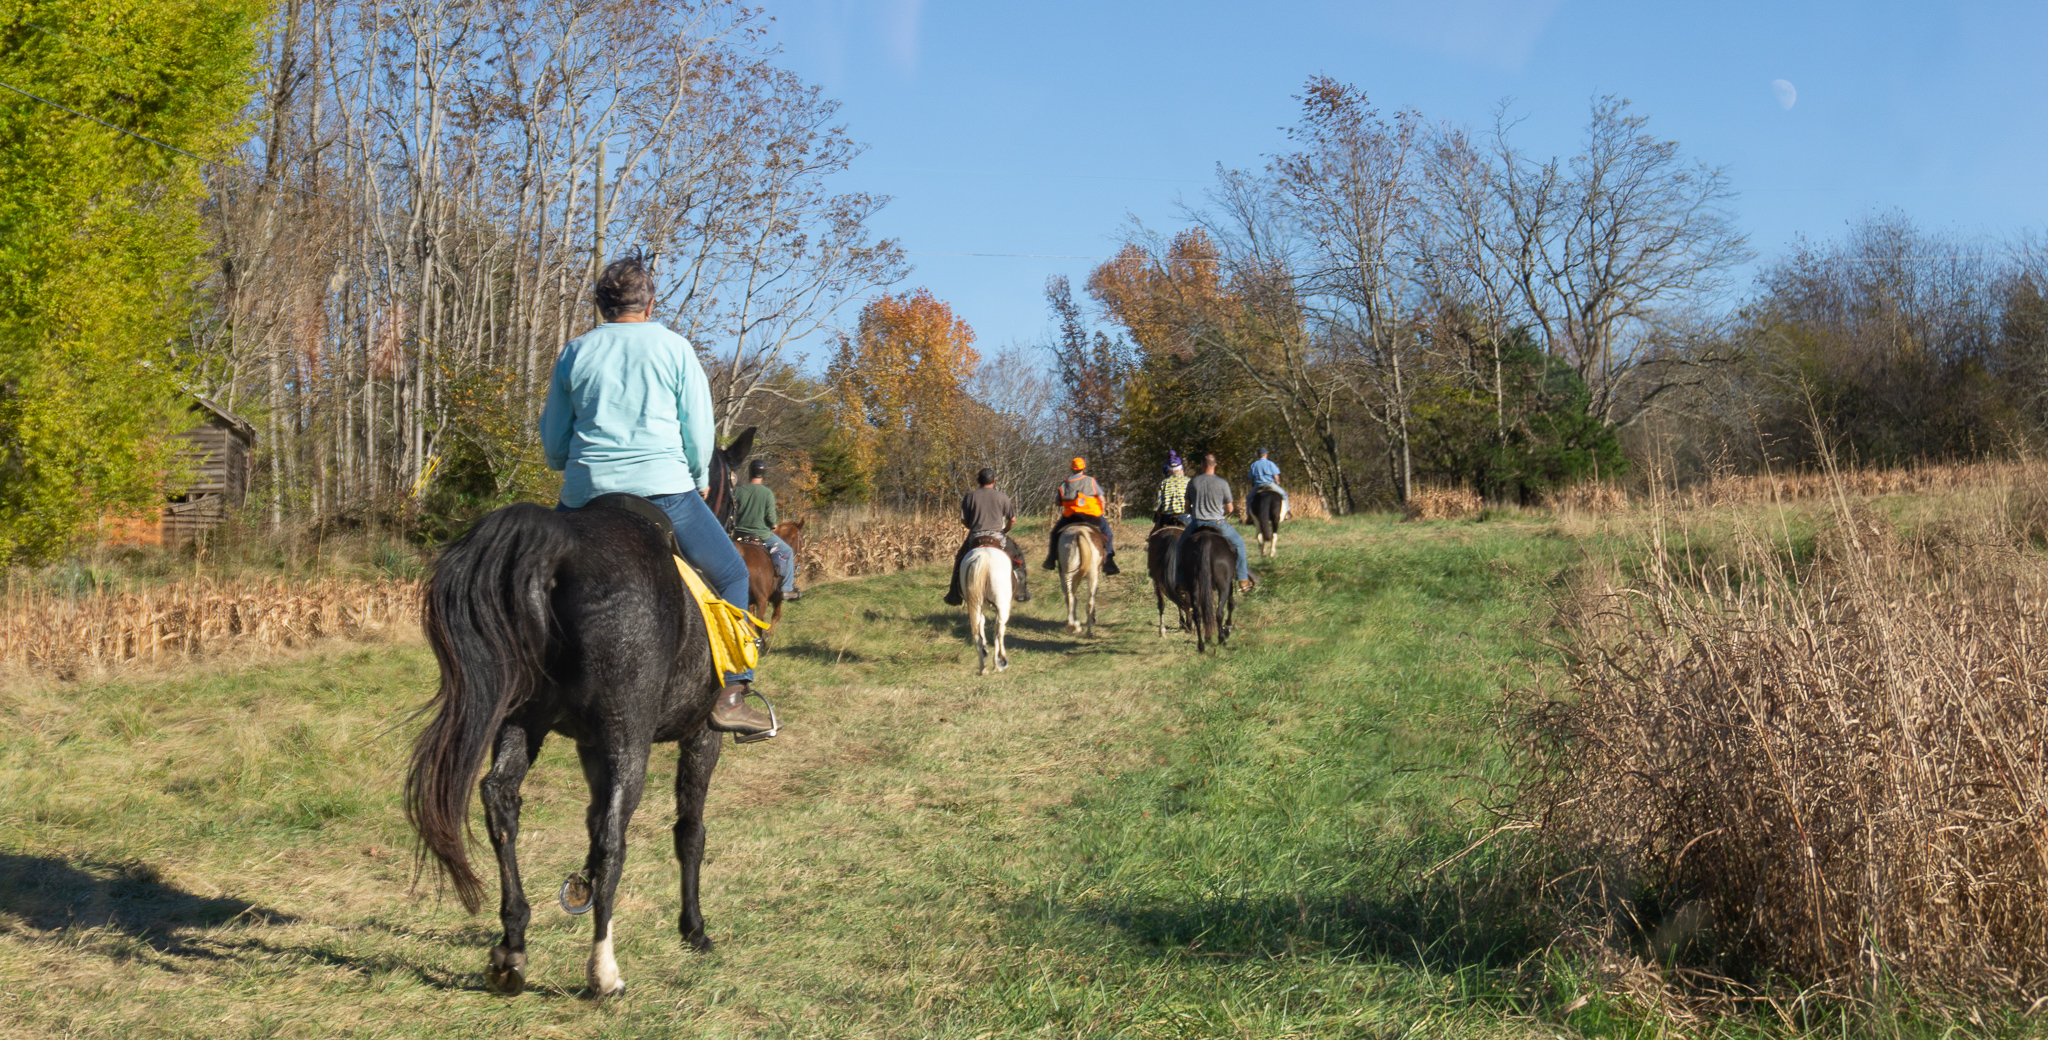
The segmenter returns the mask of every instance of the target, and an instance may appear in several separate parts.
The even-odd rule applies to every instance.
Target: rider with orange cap
[[[1105,575],[1117,575],[1121,571],[1115,561],[1115,552],[1110,524],[1104,513],[1103,494],[1098,482],[1086,473],[1086,460],[1076,456],[1071,460],[1071,474],[1056,487],[1056,497],[1062,511],[1062,519],[1054,525],[1045,566],[1049,570],[1057,569],[1058,532],[1070,523],[1086,523],[1092,521],[1101,530],[1106,558],[1101,566]]]

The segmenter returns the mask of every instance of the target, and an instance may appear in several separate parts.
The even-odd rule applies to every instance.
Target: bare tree
[[[901,274],[901,255],[892,242],[872,242],[866,224],[884,199],[829,191],[830,180],[859,153],[820,94],[773,64],[759,12],[725,0],[441,0],[396,5],[376,0],[292,0],[278,9],[262,124],[246,167],[220,178],[211,219],[220,243],[219,312],[190,367],[195,386],[259,416],[273,517],[404,508],[438,485],[485,497],[547,490],[531,427],[555,350],[594,321],[586,288],[611,253],[636,245],[663,257],[665,318],[695,340],[719,382],[721,424],[728,428],[767,394],[800,394],[789,345],[828,326],[840,304]]]
[[[1553,355],[1566,359],[1590,388],[1592,413],[1615,425],[1628,425],[1669,388],[1684,384],[1672,375],[1676,359],[1648,347],[1671,328],[1673,315],[1721,291],[1730,269],[1751,255],[1726,206],[1734,196],[1724,170],[1684,159],[1678,144],[1646,133],[1647,117],[1631,112],[1628,101],[1610,96],[1594,101],[1582,151],[1567,162],[1534,160],[1508,142],[1511,123],[1504,108],[1494,123],[1495,192],[1511,221],[1512,238],[1495,250],[1510,259],[1521,304]]]
[[[1261,265],[1276,270],[1293,266],[1292,291],[1305,311],[1307,342],[1327,345],[1326,357],[1304,349],[1288,367],[1299,372],[1286,396],[1295,400],[1282,414],[1302,413],[1303,421],[1289,419],[1290,433],[1303,424],[1313,428],[1317,448],[1310,474],[1337,482],[1333,513],[1349,508],[1335,427],[1337,377],[1348,376],[1353,395],[1385,429],[1387,442],[1398,452],[1396,491],[1404,501],[1414,480],[1409,416],[1416,386],[1414,304],[1420,236],[1417,170],[1422,145],[1417,114],[1406,111],[1384,120],[1357,88],[1326,77],[1315,77],[1302,95],[1302,121],[1289,132],[1298,149],[1273,159],[1269,171],[1299,249],[1291,265],[1277,247]],[[1226,210],[1244,214],[1251,197],[1241,190],[1226,190]],[[1256,238],[1278,243],[1287,236],[1277,228]]]

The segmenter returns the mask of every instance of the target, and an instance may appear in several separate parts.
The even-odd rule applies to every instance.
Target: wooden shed
[[[255,427],[206,398],[196,396],[190,411],[201,423],[174,436],[183,443],[178,452],[182,466],[189,474],[189,481],[182,492],[173,492],[162,511],[161,534],[163,543],[173,545],[193,539],[225,521],[232,511],[245,503],[250,481],[253,448],[257,438]]]

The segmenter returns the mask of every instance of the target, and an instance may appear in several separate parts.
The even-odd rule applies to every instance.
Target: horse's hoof
[[[714,950],[714,942],[703,931],[692,935],[687,934],[682,937],[686,945],[696,952],[701,953],[708,953]]]
[[[493,950],[485,974],[486,983],[493,992],[507,996],[518,996],[525,988],[524,967],[527,959],[525,953],[511,953],[500,947]]]
[[[563,909],[572,915],[581,915],[590,911],[594,901],[594,888],[588,878],[581,871],[568,876],[563,883],[558,895],[558,900]]]

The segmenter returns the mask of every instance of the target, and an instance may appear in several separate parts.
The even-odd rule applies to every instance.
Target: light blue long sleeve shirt
[[[661,324],[652,322],[605,323],[567,344],[554,367],[539,429],[549,469],[564,473],[561,502],[578,508],[597,495],[619,491],[645,496],[690,492],[707,485],[715,432],[708,381],[689,341]]]
[[[1276,463],[1265,457],[1254,461],[1250,466],[1248,475],[1251,482],[1255,486],[1276,484],[1280,475],[1280,470]]]

